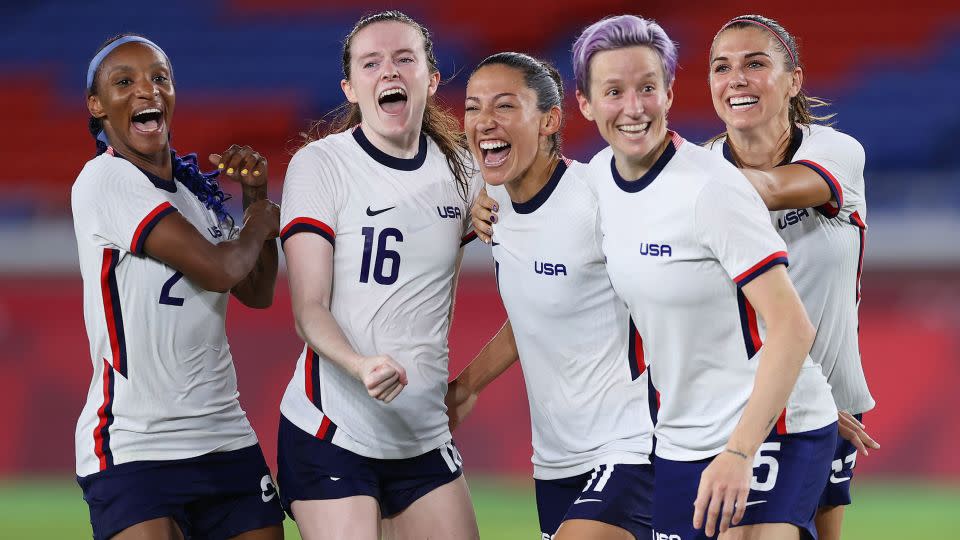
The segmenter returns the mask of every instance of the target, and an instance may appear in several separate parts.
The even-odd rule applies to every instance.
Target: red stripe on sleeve
[[[776,425],[777,433],[781,435],[787,434],[786,419],[786,408],[784,408],[779,417]]]
[[[140,245],[140,238],[144,231],[157,215],[172,207],[171,203],[165,202],[159,205],[145,217],[140,222],[135,232],[131,241],[130,248],[130,253],[138,253],[137,247]]]
[[[303,217],[299,217],[288,223],[282,230],[280,234],[281,237],[286,237],[292,228],[298,225],[305,225],[319,229],[329,235],[331,239],[335,237],[335,233],[331,227],[321,221],[315,219]]]
[[[738,283],[751,274],[761,268],[775,259],[783,257],[786,258],[788,254],[784,251],[779,251],[768,256],[737,276],[734,281]]]

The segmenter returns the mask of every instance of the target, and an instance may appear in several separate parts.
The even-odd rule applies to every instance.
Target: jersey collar
[[[611,157],[610,166],[613,178],[616,184],[622,191],[630,193],[636,193],[644,189],[652,183],[659,175],[675,154],[677,149],[677,136],[671,132],[671,139],[661,155],[650,169],[642,176],[638,179],[633,181],[629,181],[622,178],[616,167],[615,157]]]
[[[141,173],[145,175],[150,182],[157,188],[174,194],[177,190],[177,186],[175,180],[171,179],[170,180],[164,179],[141,168],[128,160],[114,149],[111,155],[118,158],[123,159],[134,165]]]
[[[791,163],[803,140],[803,134],[802,130],[799,126],[794,125],[789,146],[783,160],[776,166],[783,166]],[[728,142],[728,138],[723,139],[722,153],[724,158],[733,165],[737,166]]]
[[[352,132],[354,138],[360,146],[372,159],[385,166],[394,169],[404,171],[414,171],[420,168],[425,161],[427,152],[427,138],[422,132],[419,139],[419,146],[417,154],[412,158],[398,158],[390,155],[375,147],[364,134],[361,128],[358,125]]]
[[[567,169],[566,163],[562,159],[557,162],[556,167],[545,185],[529,200],[522,203],[512,202],[513,209],[519,214],[529,214],[534,212],[546,202],[558,184],[561,178]]]

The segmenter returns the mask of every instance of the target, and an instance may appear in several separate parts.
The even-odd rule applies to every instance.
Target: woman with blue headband
[[[107,42],[92,59],[87,74],[87,101],[91,132],[96,138],[97,156],[86,164],[72,188],[72,207],[84,288],[84,314],[94,372],[88,395],[75,433],[78,481],[89,506],[94,538],[138,538],[159,539],[208,538],[281,539],[283,515],[274,485],[256,437],[238,401],[236,375],[224,330],[228,291],[249,307],[265,308],[271,305],[277,270],[278,207],[267,199],[267,160],[248,147],[231,146],[223,155],[212,154],[209,159],[243,187],[244,221],[238,228],[223,206],[225,197],[213,175],[201,173],[194,154],[179,157],[170,147],[170,125],[175,104],[172,67],[165,53],[154,43],[137,35],[121,35]]]

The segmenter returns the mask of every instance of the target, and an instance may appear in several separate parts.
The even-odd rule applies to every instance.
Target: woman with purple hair
[[[654,537],[686,540],[713,536],[718,530],[723,538],[799,538],[813,527],[813,515],[829,469],[837,434],[837,412],[823,373],[807,356],[815,332],[786,272],[787,254],[783,241],[772,229],[764,203],[742,174],[718,155],[688,142],[667,127],[677,55],[675,45],[656,22],[629,15],[606,18],[586,28],[572,46],[579,107],[610,145],[591,160],[588,174],[597,192],[607,267],[613,286],[629,307],[659,400],[655,458]]]

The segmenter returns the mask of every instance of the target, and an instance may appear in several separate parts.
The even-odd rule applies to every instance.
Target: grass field
[[[932,485],[917,483],[864,481],[855,484],[855,504],[848,512],[843,539],[860,540],[898,540],[906,538],[960,539],[960,486]],[[86,506],[75,483],[63,480],[35,480],[0,481],[0,538],[14,540],[42,540],[87,538],[91,536]],[[539,536],[531,482],[493,478],[470,478],[482,538],[500,540],[524,539],[536,540]],[[295,525],[287,520],[287,539],[299,539]]]

